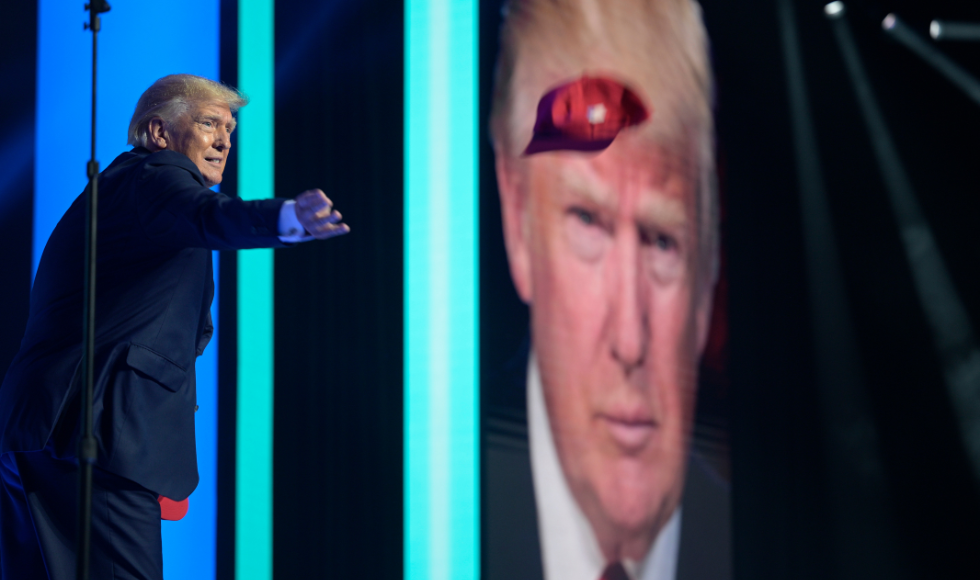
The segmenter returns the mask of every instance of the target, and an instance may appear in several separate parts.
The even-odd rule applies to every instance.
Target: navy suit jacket
[[[208,189],[198,168],[184,154],[138,148],[117,157],[100,175],[94,407],[95,434],[98,445],[97,465],[176,501],[187,497],[198,484],[194,421],[196,401],[195,362],[212,335],[210,307],[214,291],[211,250],[285,246],[278,238],[278,218],[283,199],[244,201]],[[29,320],[21,346],[0,387],[0,453],[38,450],[50,445],[58,456],[74,457],[79,436],[80,374],[86,200],[84,194],[77,197],[54,230],[45,247],[32,288]]]

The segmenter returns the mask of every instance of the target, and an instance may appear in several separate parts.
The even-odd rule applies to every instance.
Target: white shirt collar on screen
[[[532,352],[528,365],[527,394],[530,451],[545,580],[598,580],[606,564],[588,521],[573,497],[562,472],[552,437],[538,368]],[[658,536],[643,562],[625,561],[624,566],[633,580],[674,580],[680,539],[681,511],[680,506]]]

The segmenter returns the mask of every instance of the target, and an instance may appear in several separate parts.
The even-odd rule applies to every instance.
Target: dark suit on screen
[[[528,434],[528,422],[525,406],[527,384],[528,350],[527,344],[485,388],[495,391],[485,397],[483,459],[483,576],[489,580],[521,579],[538,580],[544,578],[541,543]],[[726,580],[732,577],[731,566],[730,511],[728,487],[705,462],[692,453],[689,462],[682,501],[683,509],[676,574],[676,580]]]

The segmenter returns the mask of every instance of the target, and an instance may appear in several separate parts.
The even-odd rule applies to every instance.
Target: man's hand
[[[304,192],[295,198],[297,219],[309,234],[318,239],[326,239],[348,233],[351,229],[345,224],[341,223],[342,215],[338,212],[333,210],[332,203],[320,189],[313,189]]]

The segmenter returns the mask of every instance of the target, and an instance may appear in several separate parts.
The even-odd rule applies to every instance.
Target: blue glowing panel
[[[120,153],[130,148],[126,145],[128,124],[139,96],[154,80],[167,74],[182,72],[217,78],[218,70],[219,0],[118,1],[112,3],[113,9],[102,17],[103,25],[99,38],[98,131],[97,157],[103,169]],[[91,33],[82,30],[82,23],[88,20],[81,4],[39,0],[38,25],[34,253],[34,272],[48,237],[63,213],[86,185],[85,166],[90,154],[91,66]]]
[[[102,31],[99,35],[98,132],[97,158],[104,169],[118,154],[129,149],[126,143],[128,124],[139,95],[157,78],[174,73],[189,73],[217,79],[219,70],[219,0],[176,0],[158,1],[114,0],[110,12],[102,16]],[[91,33],[82,29],[88,17],[80,2],[39,0],[36,111],[36,149],[32,277],[44,246],[57,221],[86,184],[85,166],[90,154],[91,68]],[[189,515],[181,522],[166,522],[163,528],[165,568],[168,578],[206,579],[215,577],[216,453],[216,366],[217,340],[213,340],[197,367],[199,411],[197,415],[198,460],[202,483],[191,497]],[[213,315],[216,323],[217,300]]]

